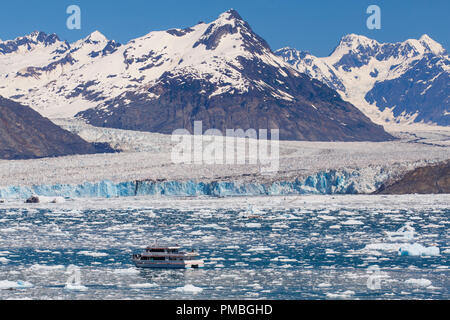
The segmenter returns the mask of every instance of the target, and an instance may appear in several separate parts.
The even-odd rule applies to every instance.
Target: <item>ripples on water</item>
[[[445,199],[435,206],[432,199],[425,205],[413,205],[407,209],[397,209],[395,199],[374,197],[363,201],[355,200],[359,197],[342,197],[335,203],[329,197],[327,201],[309,201],[307,197],[296,202],[283,198],[231,199],[176,200],[129,199],[125,200],[79,200],[53,205],[10,205],[6,208],[0,207],[0,289],[0,299],[269,299],[450,299],[450,288],[448,279],[449,253],[449,212]],[[177,244],[187,249],[194,248],[200,252],[206,263],[204,270],[138,270],[131,264],[130,256],[155,240],[161,243]],[[399,256],[397,249],[404,243],[417,243],[426,247],[435,246],[440,247],[440,255],[429,257]],[[84,291],[68,290],[64,288],[69,275],[66,268],[70,265],[79,266]],[[370,276],[376,274],[380,289],[369,290],[367,284]],[[12,284],[17,283],[15,290],[4,290]]]

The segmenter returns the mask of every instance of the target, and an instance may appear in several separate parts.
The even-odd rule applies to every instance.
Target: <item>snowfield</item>
[[[280,141],[279,171],[273,175],[262,175],[258,165],[234,165],[172,164],[171,153],[174,146],[170,135],[166,135],[93,127],[79,120],[58,119],[56,123],[91,142],[108,142],[115,148],[123,150],[122,153],[75,156],[18,161],[0,161],[0,198],[10,198],[16,193],[21,193],[23,197],[34,193],[46,196],[134,196],[136,184],[122,184],[139,181],[151,181],[154,185],[147,185],[141,194],[202,195],[223,196],[241,194],[268,195],[299,193],[325,194],[344,193],[372,193],[383,183],[419,166],[450,159],[450,129],[445,129],[412,133],[402,132],[395,133],[399,140],[390,142],[373,143],[369,142],[316,142]],[[221,182],[222,185],[209,186],[204,184]],[[26,188],[32,186],[40,186],[34,189]]]

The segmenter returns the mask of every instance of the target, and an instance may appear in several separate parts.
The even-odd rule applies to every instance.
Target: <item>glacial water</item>
[[[81,199],[56,204],[24,204],[20,202],[8,202],[0,205],[0,299],[450,299],[449,264],[450,245],[448,196],[347,196],[261,197],[213,199],[207,198],[180,199],[172,198]],[[205,268],[200,270],[138,270],[132,264],[129,257],[154,241],[197,249],[205,260]],[[65,286],[69,279],[75,276],[78,268],[80,279],[79,286]]]

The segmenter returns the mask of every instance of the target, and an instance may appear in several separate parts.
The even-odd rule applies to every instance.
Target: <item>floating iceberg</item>
[[[402,256],[438,256],[440,255],[440,251],[438,247],[425,247],[417,243],[413,244],[406,244],[399,248],[399,255]]]

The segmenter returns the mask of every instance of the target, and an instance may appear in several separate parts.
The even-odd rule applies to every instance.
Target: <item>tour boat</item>
[[[155,246],[149,246],[140,254],[133,255],[132,259],[137,268],[172,268],[179,269],[204,268],[204,261],[198,258],[200,255],[193,250],[190,252],[181,252],[178,246],[169,247]]]

